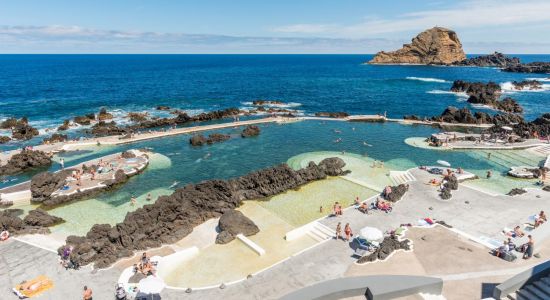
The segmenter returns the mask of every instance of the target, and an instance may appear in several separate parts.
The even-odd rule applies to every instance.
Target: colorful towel
[[[41,275],[33,279],[22,283],[16,286],[13,290],[19,297],[23,296],[29,298],[33,297],[42,293],[47,290],[51,289],[54,285],[52,280],[47,277],[43,275]]]

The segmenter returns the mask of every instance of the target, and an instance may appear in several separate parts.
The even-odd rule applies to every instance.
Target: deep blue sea
[[[308,115],[320,111],[343,111],[353,114],[373,114],[387,112],[388,116],[399,118],[406,114],[427,116],[438,115],[448,106],[469,106],[465,98],[448,92],[453,80],[495,81],[506,86],[507,82],[529,78],[546,78],[550,75],[506,73],[494,68],[416,66],[376,66],[362,64],[370,59],[372,55],[0,55],[0,118],[27,116],[32,124],[42,129],[44,135],[30,142],[37,143],[46,135],[44,128],[56,128],[64,119],[96,111],[102,106],[114,112],[119,122],[126,113],[132,111],[153,111],[157,105],[165,105],[195,113],[231,107],[246,107],[255,99],[277,100],[289,103],[303,114]],[[405,126],[393,123],[381,124],[352,123],[338,124],[321,124],[315,121],[283,125],[264,125],[260,137],[252,139],[235,138],[225,143],[195,149],[188,144],[189,136],[179,136],[114,147],[99,153],[82,154],[72,158],[70,152],[66,160],[68,164],[76,164],[96,156],[133,147],[153,147],[155,151],[171,159],[171,168],[160,170],[149,170],[134,179],[118,193],[105,196],[125,202],[129,193],[142,192],[161,186],[168,187],[175,179],[182,184],[212,178],[226,178],[238,176],[257,169],[284,162],[292,156],[311,151],[344,151],[363,155],[367,151],[370,158],[386,161],[402,168],[423,164],[432,164],[439,158],[482,174],[487,168],[505,172],[507,165],[487,161],[463,152],[437,152],[412,147],[402,142],[409,136],[427,136],[439,129],[423,126]],[[546,81],[544,91],[505,93],[521,102],[526,111],[525,118],[530,119],[550,110],[550,82]],[[523,61],[550,61],[550,56],[520,55]],[[15,176],[13,182],[0,183],[0,187],[28,179],[31,173]],[[11,142],[0,147],[3,151],[22,145]],[[334,128],[343,131],[340,135],[334,135]],[[238,136],[238,132],[232,129],[226,131]],[[373,147],[363,146],[366,139]],[[333,143],[339,137],[344,140],[340,143]]]

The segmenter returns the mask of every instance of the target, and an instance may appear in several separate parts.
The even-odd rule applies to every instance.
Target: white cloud
[[[452,8],[422,11],[409,13],[389,19],[380,19],[372,16],[354,25],[316,24],[304,24],[290,25],[274,28],[272,31],[305,35],[313,33],[324,36],[336,36],[350,38],[363,38],[376,36],[387,33],[417,31],[438,25],[455,29],[493,27],[539,23],[543,22],[548,23],[550,19],[550,0],[526,0],[522,1],[508,0],[471,0],[460,3]]]

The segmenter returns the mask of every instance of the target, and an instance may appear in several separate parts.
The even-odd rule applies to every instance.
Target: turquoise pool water
[[[298,155],[311,152],[330,151],[338,153],[345,151],[346,156],[360,159],[362,163],[374,160],[383,161],[386,169],[403,170],[420,165],[434,165],[438,159],[446,160],[454,166],[459,166],[480,176],[484,176],[487,170],[492,170],[495,175],[491,181],[479,181],[485,188],[500,192],[507,192],[512,186],[532,186],[533,182],[510,179],[500,175],[507,171],[508,166],[519,161],[534,163],[540,159],[522,152],[494,152],[491,160],[486,159],[486,154],[478,151],[440,151],[413,147],[403,141],[410,136],[427,136],[439,130],[425,126],[414,126],[391,123],[358,123],[336,122],[303,121],[294,123],[260,125],[262,132],[258,137],[244,139],[239,137],[240,127],[216,131],[233,135],[232,139],[226,142],[202,147],[192,147],[189,143],[189,134],[106,148],[102,148],[100,152],[82,152],[72,157],[66,156],[66,165],[76,164],[100,156],[132,148],[151,147],[159,156],[144,173],[130,179],[128,183],[114,191],[77,204],[58,208],[51,213],[67,216],[72,215],[78,216],[89,215],[89,221],[79,223],[74,231],[85,232],[94,222],[93,215],[102,209],[112,211],[99,218],[97,223],[105,222],[114,223],[119,222],[130,209],[128,204],[132,195],[141,197],[151,191],[163,191],[158,194],[167,194],[172,192],[167,188],[177,181],[179,186],[215,178],[225,179],[239,176],[258,169],[285,162]],[[361,173],[361,169],[356,169],[354,176]],[[381,186],[385,184],[383,180],[376,183]],[[21,181],[29,176],[19,176]],[[79,212],[69,213],[73,208]],[[52,169],[59,167],[55,163]],[[334,141],[341,138],[341,142]]]

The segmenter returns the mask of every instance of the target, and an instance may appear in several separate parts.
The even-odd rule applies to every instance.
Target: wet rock
[[[524,89],[531,90],[541,90],[542,88],[542,83],[536,80],[525,80],[523,81],[513,81],[512,84],[514,88],[514,89],[519,90],[526,90]]]
[[[241,234],[245,236],[250,236],[255,234],[259,232],[259,229],[254,222],[247,217],[239,211],[233,210],[227,210],[221,217],[219,221],[218,227],[220,231],[216,239],[216,243],[221,244],[225,244],[235,239],[236,235]]]
[[[128,112],[127,118],[128,118],[133,122],[139,123],[147,120],[148,114],[146,113],[134,112],[130,112],[129,114]]]
[[[43,143],[46,144],[50,144],[67,141],[68,140],[68,136],[63,134],[55,133],[48,137],[43,139]]]
[[[75,247],[73,260],[81,265],[86,265],[93,262],[97,268],[104,268],[111,265],[118,259],[132,255],[131,250],[143,250],[178,241],[192,232],[193,228],[208,219],[219,217],[223,214],[240,206],[243,200],[262,199],[299,187],[312,181],[327,178],[328,173],[336,175],[343,174],[344,170],[332,169],[343,164],[337,161],[329,160],[333,162],[322,162],[318,165],[312,162],[305,168],[295,171],[285,164],[261,170],[230,180],[210,180],[195,184],[190,184],[175,191],[172,195],[159,197],[157,201],[127,214],[123,222],[105,228],[95,225],[85,237],[67,239],[67,244]]]
[[[10,129],[16,126],[18,122],[19,121],[15,118],[8,118],[0,123],[0,128],[3,129]]]
[[[345,118],[349,116],[349,114],[345,112],[318,112],[314,114],[318,117],[339,118]]]
[[[107,112],[106,108],[101,108],[99,113],[97,117],[99,121],[102,121],[109,120],[113,119],[113,115],[112,114]]]
[[[31,139],[35,136],[39,135],[39,133],[37,129],[29,125],[28,120],[25,116],[19,120],[18,119],[13,127],[11,127],[12,131],[12,137],[13,139],[22,140],[27,140]],[[9,121],[9,124],[12,124],[12,121],[10,119],[5,121]]]
[[[207,144],[212,144],[222,142],[227,140],[230,139],[230,135],[226,135],[217,133],[213,133],[208,136],[208,139],[204,136],[199,134],[194,136],[190,138],[190,144],[194,146],[201,146]]]
[[[493,67],[504,68],[511,66],[514,66],[520,64],[520,59],[516,57],[509,57],[503,54],[498,52],[494,52],[493,54],[479,56],[463,60],[464,61],[456,62],[453,65],[464,66]]]
[[[135,158],[136,156],[136,154],[132,151],[124,151],[121,153],[121,157],[127,159]]]
[[[81,125],[90,125],[92,120],[93,120],[96,118],[92,119],[87,116],[77,116],[73,118],[74,123]]]
[[[403,45],[403,48],[392,52],[386,52],[382,51],[377,53],[369,63],[372,64],[425,64],[446,65],[465,60],[466,56],[462,48],[462,45],[457,35],[454,31],[440,27],[434,27],[423,32],[413,38],[411,43]]]
[[[65,131],[69,129],[70,127],[70,120],[64,120],[63,124],[56,129],[59,131]]]
[[[455,107],[449,106],[444,111],[440,116],[435,116],[430,118],[431,121],[450,123],[469,124],[494,124],[500,126],[524,122],[523,116],[516,114],[497,114],[493,116],[483,112],[477,112],[474,114],[467,108],[463,108],[459,109]]]
[[[41,209],[30,210],[27,216],[23,220],[23,222],[28,225],[33,226],[47,227],[59,224],[65,221],[63,219],[49,214],[45,211]]]
[[[5,228],[9,231],[12,236],[16,235],[29,234],[46,234],[51,233],[47,227],[59,223],[52,223],[51,221],[59,222],[59,220],[46,217],[40,218],[34,218],[42,213],[36,213],[35,209],[29,212],[30,218],[24,217],[30,221],[28,223],[19,218],[20,214],[17,210],[9,209],[0,212],[0,228]]]
[[[266,100],[255,100],[254,102],[253,100],[253,105],[256,106],[263,106],[276,105],[274,106],[280,105],[284,105],[285,103],[280,101]]]
[[[508,97],[501,101],[499,99],[502,92],[500,85],[493,82],[484,83],[480,82],[468,82],[460,80],[455,80],[451,88],[451,91],[456,92],[463,92],[469,95],[468,103],[484,105],[503,111],[513,113],[522,113],[523,109],[513,98]],[[526,87],[529,83],[516,83],[520,86],[525,85]]]
[[[505,68],[502,70],[506,72],[527,73],[539,73],[546,74],[550,73],[550,62],[532,62],[532,63],[513,65]]]
[[[52,163],[50,156],[45,153],[45,152],[37,150],[24,150],[12,156],[4,166],[0,166],[0,175],[10,175],[20,173],[32,169],[48,166]]]
[[[12,140],[11,139],[11,138],[7,136],[0,136],[0,144],[4,144]]]
[[[512,196],[519,195],[523,194],[527,192],[525,189],[521,188],[514,188],[507,193],[507,195]]]
[[[244,138],[255,136],[258,136],[260,133],[260,128],[257,126],[253,125],[249,125],[241,132],[241,136]]]
[[[160,105],[156,107],[156,110],[167,111],[171,109],[169,106],[166,106]]]
[[[127,128],[120,127],[116,125],[116,122],[112,121],[108,123],[104,121],[99,121],[99,122],[92,126],[91,133],[96,136],[122,135],[127,134],[131,131]]]
[[[370,254],[362,257],[356,262],[359,264],[363,264],[369,262],[373,262],[377,260],[385,260],[389,256],[395,251],[400,250],[410,250],[410,244],[409,246],[410,241],[407,239],[400,241],[395,237],[388,236],[384,238],[384,240],[380,243],[379,248]]]

